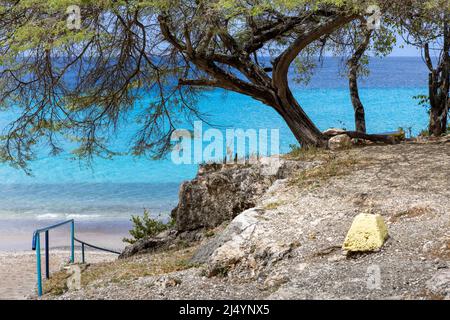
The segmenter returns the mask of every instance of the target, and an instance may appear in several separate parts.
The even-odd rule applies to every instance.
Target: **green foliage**
[[[395,34],[391,28],[388,28],[383,25],[380,29],[375,32],[373,41],[372,50],[375,55],[379,57],[384,57],[390,54],[397,42]]]
[[[423,106],[429,108],[430,104],[430,100],[428,95],[416,95],[418,96],[414,96],[413,98],[418,101],[418,105]]]
[[[170,220],[168,223],[164,223],[159,220],[152,219],[149,215],[149,213],[146,209],[142,217],[138,216],[132,216],[131,221],[133,224],[133,228],[129,232],[132,237],[131,239],[125,238],[122,240],[127,243],[132,244],[141,239],[155,236],[160,233],[174,226],[174,219]]]
[[[408,5],[380,0],[203,0],[194,1],[173,0],[0,0],[0,111],[17,111],[18,116],[0,139],[0,162],[6,162],[26,170],[28,162],[35,157],[37,146],[48,145],[53,155],[61,152],[60,146],[70,145],[74,157],[90,159],[94,156],[112,157],[123,153],[158,158],[170,151],[170,136],[177,126],[202,115],[196,108],[198,93],[206,87],[236,91],[254,97],[255,91],[261,96],[267,92],[261,82],[269,83],[273,72],[284,73],[289,68],[274,68],[261,60],[269,54],[270,61],[275,61],[292,46],[297,47],[295,54],[296,80],[307,84],[316,66],[316,58],[325,52],[339,53],[339,43],[347,44],[349,38],[356,38],[351,42],[351,49],[361,41],[361,21],[367,18],[367,5],[376,4],[389,10],[384,17],[403,16],[403,12],[423,8],[429,12],[428,23],[434,19],[436,8],[445,8],[447,0],[414,0]],[[116,134],[123,119],[128,120],[131,113],[139,126],[127,150],[110,150],[112,137]],[[369,51],[381,55],[389,53],[395,40],[391,29],[385,28],[376,32]],[[333,18],[347,17],[359,31],[343,26],[329,35],[320,26]],[[77,4],[81,9],[81,29],[75,31],[67,26],[67,7]],[[412,33],[427,31],[426,36],[435,36],[437,26],[423,28],[422,18],[412,21]],[[368,56],[361,58],[360,74],[367,74]],[[310,39],[301,45],[295,40],[302,39],[307,32]],[[235,70],[244,73],[243,79],[234,78]],[[285,61],[292,65],[291,54],[287,54]],[[322,30],[316,38],[313,33],[316,27]],[[185,79],[184,84],[177,83],[174,79]],[[152,98],[141,99],[144,93]],[[256,67],[259,76],[253,75]]]
[[[298,56],[294,61],[294,68],[295,72],[294,81],[298,83],[298,84],[302,84],[306,85],[310,82],[314,72],[317,66],[317,63],[316,51],[312,50],[306,50],[307,54]]]

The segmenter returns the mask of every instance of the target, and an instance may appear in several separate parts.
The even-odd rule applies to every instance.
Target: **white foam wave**
[[[62,217],[62,215],[58,214],[54,214],[49,213],[45,214],[36,215],[38,216],[36,218],[39,220],[50,220],[57,219]]]
[[[40,214],[35,217],[39,220],[48,220],[65,219],[86,220],[92,220],[102,218],[103,216],[99,214],[70,214],[58,213],[60,214],[54,213],[46,213],[44,214]]]
[[[67,219],[84,220],[89,220],[96,219],[104,217],[103,216],[99,214],[69,214],[65,216]]]

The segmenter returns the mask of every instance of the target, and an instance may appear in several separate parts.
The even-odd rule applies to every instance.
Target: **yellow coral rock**
[[[350,252],[360,252],[375,251],[381,248],[388,236],[388,233],[386,225],[381,215],[367,214],[363,213],[356,216],[347,235],[343,245],[343,249]]]

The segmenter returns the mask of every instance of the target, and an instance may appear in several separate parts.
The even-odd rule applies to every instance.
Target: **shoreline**
[[[131,222],[127,219],[108,220],[101,220],[81,221],[75,219],[75,235],[80,239],[89,243],[103,247],[122,251],[126,244],[122,242],[122,238],[130,236],[128,232],[132,226]],[[32,238],[34,230],[60,222],[59,220],[17,219],[0,219],[0,252],[24,252],[31,251]],[[59,228],[50,231],[50,248],[58,248],[68,246],[70,242],[70,231],[69,226]]]

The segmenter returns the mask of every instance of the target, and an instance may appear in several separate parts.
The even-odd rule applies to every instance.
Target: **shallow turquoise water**
[[[69,160],[70,155],[63,155],[56,157],[44,156],[32,163],[33,176],[27,176],[21,171],[11,168],[4,164],[0,165],[0,218],[17,219],[28,218],[47,220],[71,217],[88,220],[109,219],[115,220],[128,219],[131,214],[141,214],[144,208],[148,208],[154,213],[167,213],[176,205],[179,182],[195,177],[197,165],[175,165],[169,159],[156,161],[140,158],[118,157],[113,160],[96,159],[92,168],[88,168],[76,161]],[[397,130],[399,127],[410,128],[415,134],[427,126],[427,113],[412,97],[426,92],[426,69],[421,59],[393,58],[382,60],[376,60],[372,66],[372,75],[361,84],[361,97],[366,108],[368,131],[374,133]],[[258,102],[242,95],[215,90],[206,92],[199,102],[200,110],[208,114],[208,120],[222,131],[228,128],[256,129],[263,128],[280,130],[280,147],[282,152],[286,152],[295,141],[293,137],[282,120],[274,111]],[[343,127],[353,129],[353,114],[345,80],[338,77],[337,61],[329,58],[308,87],[295,86],[294,93],[303,107],[320,129],[332,127]],[[116,149],[124,149],[135,127],[131,124],[120,128],[120,134],[113,142]],[[0,127],[7,123],[6,115],[0,114]]]

